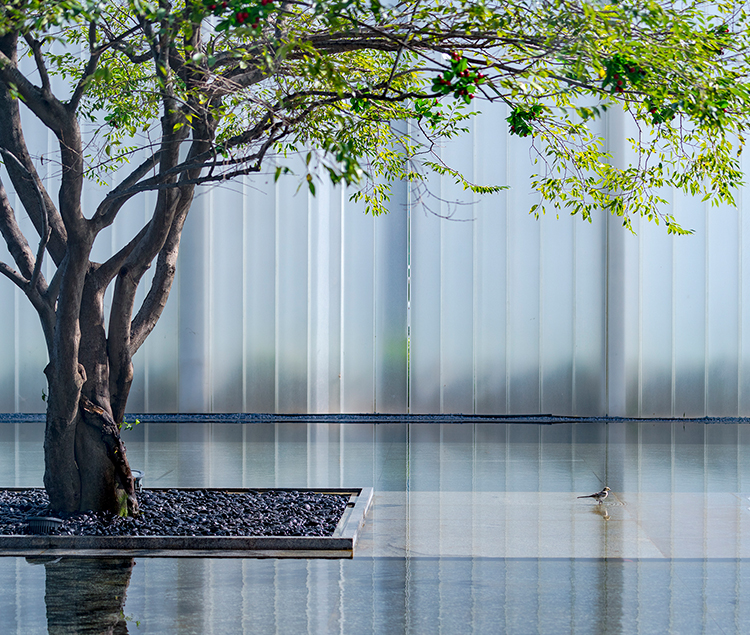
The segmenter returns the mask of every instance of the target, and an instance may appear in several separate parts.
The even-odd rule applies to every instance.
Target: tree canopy
[[[353,184],[372,212],[382,212],[388,179],[405,178],[418,184],[430,169],[449,174],[478,192],[493,192],[504,184],[470,184],[434,153],[434,141],[460,133],[476,99],[507,104],[509,133],[529,138],[540,159],[533,185],[542,195],[541,207],[564,208],[585,217],[600,209],[618,214],[629,227],[632,214],[665,220],[669,231],[682,231],[674,219],[661,213],[658,189],[668,185],[721,202],[733,202],[731,189],[741,181],[738,156],[744,142],[748,66],[747,17],[743,3],[533,0],[526,2],[459,0],[382,3],[378,0],[295,1],[281,0],[156,2],[129,0],[118,2],[14,0],[4,6],[0,31],[22,34],[28,54],[36,58],[41,86],[33,87],[6,56],[0,58],[3,81],[50,127],[49,76],[57,73],[70,81],[71,93],[54,98],[80,118],[98,124],[97,139],[85,161],[86,175],[106,181],[107,171],[129,159],[137,146],[153,149],[153,158],[97,210],[97,216],[111,218],[124,199],[144,190],[174,186],[178,176],[196,184],[221,181],[263,169],[266,157],[309,148],[307,183],[313,193],[320,165],[332,181]],[[637,126],[631,141],[637,160],[623,168],[614,168],[603,138],[589,125],[612,107],[624,108]],[[183,141],[204,135],[211,147],[158,173],[153,173],[165,140]],[[280,160],[277,174],[290,168]]]
[[[197,186],[220,183],[266,169],[279,175],[293,170],[292,153],[305,157],[299,182],[313,193],[320,178],[347,185],[373,215],[384,211],[390,182],[399,179],[421,189],[431,171],[449,177],[478,194],[498,192],[504,183],[472,183],[440,157],[439,144],[463,132],[484,101],[505,104],[509,134],[525,138],[536,153],[538,171],[531,181],[541,200],[531,211],[565,210],[589,220],[596,213],[614,213],[628,227],[637,215],[663,223],[671,234],[685,232],[663,208],[660,193],[671,186],[718,204],[734,202],[733,191],[742,181],[740,158],[750,104],[746,79],[750,65],[748,18],[744,3],[652,0],[411,0],[405,3],[376,0],[117,0],[5,0],[0,12],[0,154],[19,201],[39,235],[35,241],[23,235],[9,197],[0,181],[0,228],[14,263],[0,263],[0,272],[21,288],[39,313],[49,352],[45,484],[56,509],[123,508],[118,489],[125,492],[131,513],[136,507],[132,478],[118,433],[133,377],[132,357],[158,322],[173,283],[182,230]],[[150,220],[104,263],[90,259],[94,242],[133,197],[155,191]],[[622,164],[609,155],[601,119],[614,108],[630,119],[632,161]],[[55,156],[32,156],[24,139],[20,102],[60,141]],[[95,209],[84,211],[81,199],[85,179],[107,183],[118,169],[117,186],[109,186]],[[54,200],[36,170],[43,160],[54,162],[61,187]],[[144,301],[136,308],[136,289],[154,261],[154,275]],[[114,285],[109,322],[105,325],[103,299],[109,285]],[[47,253],[55,274],[47,281],[41,266]]]

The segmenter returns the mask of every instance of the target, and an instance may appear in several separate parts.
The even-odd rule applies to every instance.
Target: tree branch
[[[21,289],[25,292],[28,284],[28,280],[27,280],[19,273],[4,262],[0,262],[0,272],[4,275]]]
[[[41,50],[42,45],[40,41],[35,39],[30,34],[26,33],[24,37],[29,47],[32,51],[37,68],[39,72],[42,83],[42,93],[46,96],[51,96],[50,82],[48,73]]]
[[[46,216],[52,229],[48,250],[54,262],[59,265],[65,255],[67,240],[67,233],[60,215],[42,183],[27,149],[22,130],[19,102],[10,92],[7,86],[0,83],[0,112],[4,114],[0,118],[0,146],[14,155],[23,166],[24,170],[19,170],[14,162],[6,163],[6,167],[16,192],[40,236],[44,233],[44,217]],[[15,63],[17,55],[16,40],[10,34],[0,38],[0,51]],[[40,191],[45,205],[40,205],[38,195]]]
[[[128,243],[106,261],[98,267],[94,275],[98,278],[98,283],[102,286],[107,286],[122,267],[127,259],[138,244],[142,241],[150,226],[150,221]]]
[[[177,259],[183,226],[191,205],[193,188],[190,188],[189,195],[181,197],[176,215],[166,241],[158,256],[155,273],[149,291],[140,308],[131,323],[130,330],[129,352],[131,357],[137,352],[157,323],[165,307],[175,275]]]
[[[31,289],[35,289],[40,278],[43,257],[48,243],[51,231],[48,218],[48,214],[43,195],[30,174],[19,160],[10,152],[0,147],[0,154],[7,160],[11,160],[19,170],[25,172],[31,183],[35,186],[35,190],[37,194],[40,208],[42,211],[42,231],[34,266],[29,285]],[[2,185],[0,182],[0,189]]]
[[[52,95],[45,92],[32,84],[18,69],[15,63],[15,58],[11,59],[6,53],[9,43],[14,56],[16,51],[16,41],[9,41],[7,34],[0,44],[0,81],[4,84],[5,92],[12,84],[32,112],[51,130],[55,133],[59,141],[63,168],[60,192],[60,212],[68,233],[75,232],[78,238],[82,238],[81,232],[85,231],[80,204],[83,174],[83,159],[79,125],[73,113],[69,113],[65,105]]]
[[[34,257],[31,249],[16,220],[14,212],[2,182],[0,179],[0,230],[10,253],[17,266],[21,271],[19,275],[23,281],[25,291],[34,270]]]
[[[136,192],[134,191],[123,196],[122,193],[132,187],[151,170],[156,166],[161,157],[163,150],[159,150],[146,159],[143,163],[133,170],[120,184],[110,191],[100,204],[97,209],[91,220],[98,231],[112,224],[121,208]]]
[[[101,54],[106,50],[102,47],[95,49],[96,39],[96,22],[92,21],[89,26],[89,44],[90,56],[83,73],[67,105],[69,111],[74,112],[77,110],[79,103],[85,92],[86,87],[91,77],[95,73]]]
[[[65,118],[65,109],[62,103],[50,94],[45,94],[43,90],[32,84],[18,69],[12,60],[8,58],[4,51],[0,50],[0,79],[6,86],[13,85],[28,107],[45,125],[59,136],[62,132],[62,123]]]

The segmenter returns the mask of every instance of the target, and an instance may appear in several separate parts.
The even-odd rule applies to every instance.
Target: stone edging
[[[349,503],[332,535],[323,537],[315,536],[142,536],[0,535],[0,556],[109,556],[184,557],[261,557],[284,558],[351,558],[373,498],[373,488],[325,489],[308,488],[294,491],[337,494],[350,494]],[[288,488],[253,488],[252,491],[292,491]],[[250,491],[250,488],[220,488],[224,491],[238,492]],[[153,489],[178,489],[194,491],[198,488],[148,488]],[[30,489],[26,488],[5,488],[10,489]]]

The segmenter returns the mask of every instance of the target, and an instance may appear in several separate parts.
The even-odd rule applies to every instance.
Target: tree
[[[728,3],[559,0],[454,0],[383,3],[379,0],[117,0],[6,0],[0,12],[0,152],[9,178],[39,237],[32,241],[22,235],[8,195],[0,186],[0,227],[14,264],[0,263],[0,271],[23,291],[39,314],[49,353],[44,482],[54,509],[68,512],[85,509],[138,513],[132,477],[119,433],[133,376],[132,358],[159,320],[173,282],[180,238],[196,188],[272,168],[277,176],[291,170],[287,157],[300,152],[305,160],[299,183],[313,192],[320,177],[349,186],[372,214],[383,212],[390,180],[405,179],[419,189],[430,171],[448,176],[477,193],[493,193],[503,186],[474,184],[440,160],[435,144],[461,133],[481,100],[507,104],[509,133],[527,138],[538,155],[539,174],[532,180],[543,201],[532,213],[551,206],[590,219],[593,213],[614,212],[628,228],[634,214],[665,223],[669,232],[684,233],[674,218],[660,211],[659,189],[668,185],[719,202],[733,202],[732,190],[741,180],[739,157],[749,105],[746,77],[750,66],[745,8]],[[131,198],[155,191],[151,220],[118,252],[104,262],[91,261],[93,243]],[[46,190],[23,138],[21,103],[57,137],[60,186],[56,199]],[[612,108],[622,108],[635,124],[634,163],[616,168],[591,124]],[[130,170],[85,217],[80,199],[85,179],[106,180],[113,169]],[[156,270],[142,305],[136,307],[136,289],[153,262]],[[110,320],[105,324],[104,295],[113,286]],[[48,281],[41,270],[44,257],[51,260],[55,273]],[[54,94],[55,76],[66,80],[70,89]],[[81,125],[94,129],[85,144]],[[138,152],[146,159],[128,165]]]

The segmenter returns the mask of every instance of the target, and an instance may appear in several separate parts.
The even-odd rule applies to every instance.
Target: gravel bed
[[[50,510],[46,492],[42,488],[16,491],[0,490],[0,535],[18,535],[31,534],[27,521],[30,517],[56,516],[64,521],[61,527],[49,533],[56,535],[121,536],[331,536],[348,503],[349,495],[274,490],[266,491],[229,492],[222,490],[144,490],[138,494],[141,516],[137,518],[124,518],[108,513],[96,513],[56,514]]]

